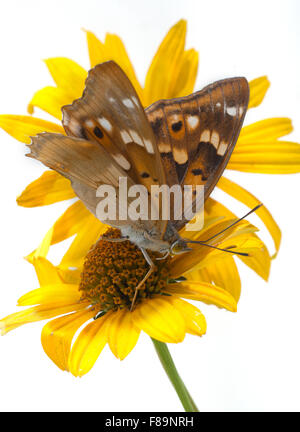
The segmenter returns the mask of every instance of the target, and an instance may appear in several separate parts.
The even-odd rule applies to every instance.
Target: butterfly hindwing
[[[30,151],[29,156],[38,160],[50,168],[55,170],[67,178],[71,181],[72,187],[77,195],[90,211],[97,217],[96,209],[100,199],[97,195],[97,190],[100,185],[108,185],[113,186],[116,193],[116,201],[112,195],[112,207],[119,201],[119,177],[127,178],[127,193],[129,188],[135,184],[125,171],[120,167],[106,150],[95,142],[79,138],[71,137],[60,134],[48,133],[42,133],[32,138],[32,142],[29,146]],[[131,226],[137,229],[141,226],[150,230],[154,227],[151,221],[132,221],[129,219],[124,220],[119,218],[119,209],[116,205],[116,218],[104,221],[110,225],[119,228],[126,226]],[[131,199],[129,196],[127,205],[130,205]]]
[[[166,172],[168,185],[178,183],[182,185],[204,185],[205,199],[209,196],[225,168],[236,143],[247,109],[249,97],[249,87],[246,78],[233,78],[216,82],[189,96],[176,99],[158,101],[146,109],[147,116],[157,139],[158,145]],[[172,221],[173,225],[178,231],[187,222],[183,219],[178,221]]]

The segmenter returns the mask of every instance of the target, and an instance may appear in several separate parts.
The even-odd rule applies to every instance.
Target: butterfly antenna
[[[237,220],[224,229],[219,232],[213,236],[204,241],[195,241],[186,239],[185,241],[188,243],[195,244],[200,244],[204,246],[210,247],[214,249],[234,254],[242,256],[249,256],[249,254],[230,250],[230,249],[235,247],[236,246],[231,246],[225,249],[219,248],[215,246],[207,244],[207,242],[213,239],[226,231],[230,228],[235,225],[260,208],[260,207],[264,204],[260,203],[246,214],[242,217]]]
[[[232,248],[237,247],[235,246],[229,246],[228,248],[224,249],[208,244],[203,241],[194,241],[186,239],[186,243],[197,244],[199,244],[205,246],[221,251],[242,256],[249,256],[249,254],[230,250]]]
[[[233,226],[240,222],[242,220],[249,216],[251,214],[258,210],[264,204],[260,203],[246,214],[242,217],[237,220],[224,229],[222,230],[218,233],[204,241],[205,242],[207,242],[213,239],[229,229]]]

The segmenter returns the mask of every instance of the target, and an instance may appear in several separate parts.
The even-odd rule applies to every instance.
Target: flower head
[[[98,306],[101,311],[117,310],[125,308],[130,309],[134,297],[135,289],[148,271],[148,265],[143,256],[142,251],[129,241],[118,243],[111,242],[110,240],[116,238],[120,238],[120,234],[119,230],[111,229],[106,232],[106,236],[99,240],[89,252],[85,258],[79,289],[81,291],[83,299],[87,299],[92,303]],[[140,303],[142,299],[148,298],[158,294],[164,294],[169,276],[169,264],[170,258],[158,261],[154,272],[149,277],[138,294],[136,304]],[[156,257],[154,253],[149,252],[150,257],[155,261]]]

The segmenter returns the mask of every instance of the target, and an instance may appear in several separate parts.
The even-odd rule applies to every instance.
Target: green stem
[[[155,347],[156,351],[164,369],[168,376],[186,412],[199,412],[198,408],[190,395],[185,385],[179,375],[172,358],[168,348],[166,344],[159,341],[155,339],[151,338]]]

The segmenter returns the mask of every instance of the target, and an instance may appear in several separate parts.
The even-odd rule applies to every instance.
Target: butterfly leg
[[[155,259],[158,260],[158,261],[166,259],[170,254],[171,253],[170,249],[168,250],[167,250],[165,254],[162,256]]]
[[[128,240],[128,239],[127,235],[126,237],[114,238],[110,238],[102,236],[101,235],[100,240],[112,242],[119,243],[119,242],[123,242]]]
[[[152,273],[154,272],[156,267],[148,253],[143,247],[140,247],[141,252],[142,252],[144,257],[146,261],[149,265],[150,267],[143,279],[142,279],[136,287],[135,289],[135,293],[131,304],[130,311],[132,311],[136,300],[137,296],[139,290],[142,286],[147,280]]]

